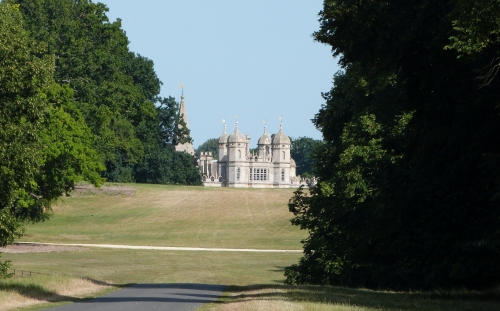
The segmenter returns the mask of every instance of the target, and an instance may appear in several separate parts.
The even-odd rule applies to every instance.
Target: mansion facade
[[[199,162],[199,167],[203,180],[205,186],[221,187],[225,186],[230,187],[261,188],[282,188],[297,187],[302,184],[308,186],[314,180],[301,180],[296,174],[296,166],[295,162],[290,155],[290,147],[291,143],[290,139],[282,130],[282,124],[280,124],[280,131],[271,139],[270,135],[266,133],[266,129],[264,126],[264,132],[258,141],[258,149],[257,153],[250,152],[250,137],[239,132],[238,127],[238,122],[236,122],[235,131],[228,136],[226,132],[226,127],[224,124],[224,132],[220,137],[218,143],[218,160],[213,159],[211,152],[201,152]]]

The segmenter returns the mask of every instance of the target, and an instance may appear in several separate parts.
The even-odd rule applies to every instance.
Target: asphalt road
[[[154,310],[184,311],[194,310],[203,304],[217,300],[225,289],[223,285],[195,284],[136,284],[98,298],[87,300],[64,306],[45,310],[68,311],[119,311]]]

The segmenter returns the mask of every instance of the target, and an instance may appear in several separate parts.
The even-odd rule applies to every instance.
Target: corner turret
[[[259,138],[258,143],[258,156],[261,157],[266,157],[271,156],[271,140],[270,135],[266,133],[266,126],[264,126],[264,131],[263,135]]]

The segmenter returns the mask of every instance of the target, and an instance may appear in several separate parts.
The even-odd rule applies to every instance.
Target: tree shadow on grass
[[[14,292],[29,299],[48,302],[73,302],[82,301],[90,298],[86,298],[76,297],[58,294],[57,292],[47,289],[43,286],[34,282],[26,282],[26,279],[19,279],[23,281],[16,282],[16,278],[8,279],[8,282],[0,282],[0,291],[9,292]],[[130,284],[113,284],[106,282],[86,277],[81,279],[83,279],[97,285],[121,288],[123,287],[130,286]]]
[[[136,283],[117,284],[107,282],[95,279],[88,277],[82,277],[82,279],[86,280],[96,285],[106,286],[113,287],[122,288],[130,286]]]
[[[219,303],[234,303],[258,300],[274,301],[278,300],[302,303],[310,303],[328,306],[336,305],[341,306],[350,306],[358,308],[389,310],[408,310],[412,311],[443,310],[500,310],[500,290],[498,289],[488,292],[474,292],[460,291],[444,293],[432,292],[402,292],[380,291],[329,286],[322,286],[304,285],[300,286],[288,285],[269,285],[236,286],[229,286],[228,291],[232,294],[221,299]]]
[[[4,284],[0,283],[0,291],[11,292],[15,292],[27,298],[41,301],[54,302],[59,302],[63,301],[74,302],[80,300],[81,298],[74,297],[62,295],[59,294],[54,291],[47,290],[42,286],[37,284],[31,283],[24,283],[10,282]]]
[[[285,267],[283,266],[275,266],[274,269],[267,270],[267,271],[274,272],[280,272],[284,273],[284,271]]]

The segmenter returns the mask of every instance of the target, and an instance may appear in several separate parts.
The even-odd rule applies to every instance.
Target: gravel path
[[[79,246],[74,246],[54,245],[50,245],[34,243],[15,243],[4,247],[0,248],[0,252],[7,253],[37,253],[52,252],[75,251],[79,250],[83,250],[86,248]]]
[[[49,243],[27,242],[17,242],[17,244],[44,245],[54,246],[71,247],[90,247],[103,248],[126,249],[133,249],[156,250],[162,250],[185,251],[212,251],[235,252],[252,252],[275,253],[284,253],[288,252],[299,253],[303,250],[287,250],[265,249],[241,249],[219,248],[206,248],[184,247],[173,247],[151,246],[142,246],[124,245],[102,244],[81,244]]]
[[[113,311],[158,310],[183,311],[194,310],[203,304],[217,300],[221,295],[225,288],[221,285],[195,284],[136,284],[104,296],[56,308],[44,309],[45,310],[68,311]]]

